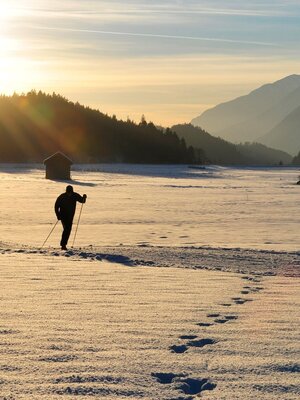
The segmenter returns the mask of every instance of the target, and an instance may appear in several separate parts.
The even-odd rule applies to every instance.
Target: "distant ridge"
[[[220,104],[213,108],[206,111],[201,115],[192,120],[192,125],[199,126],[215,135],[234,142],[255,141],[261,142],[277,148],[282,144],[278,137],[279,133],[275,128],[296,109],[300,106],[300,75],[293,74],[271,84],[267,84],[251,92],[247,95],[239,97],[233,100]],[[277,139],[272,140],[272,130],[275,129]],[[283,150],[291,151],[291,147],[288,146],[279,148]],[[286,120],[285,127],[288,131],[289,124]]]
[[[200,148],[203,150],[202,158],[207,160],[209,162],[217,164],[230,165],[270,165],[291,164],[292,158],[288,153],[270,148],[262,144],[257,143],[234,144],[219,138],[215,137],[198,127],[196,127],[190,124],[182,124],[180,125],[174,125],[171,129],[176,132],[179,137],[184,139],[187,144],[194,147],[195,149]]]

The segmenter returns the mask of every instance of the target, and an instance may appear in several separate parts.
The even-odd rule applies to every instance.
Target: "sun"
[[[3,0],[0,0],[0,57],[5,57],[9,54],[16,50],[16,40],[11,37],[10,33],[9,21],[12,16],[12,11],[11,6],[7,5]]]
[[[1,22],[4,21],[11,16],[12,12],[12,8],[11,5],[9,5],[7,1],[4,0],[0,0],[0,20]]]
[[[23,62],[19,56],[18,53],[21,47],[18,39],[13,34],[10,24],[11,19],[14,17],[16,9],[6,1],[0,0],[0,93],[7,92],[14,88],[14,84],[18,81],[19,76],[23,76],[23,71],[24,67]]]
[[[11,7],[2,0],[0,0],[0,38],[7,33],[8,24],[11,14]]]

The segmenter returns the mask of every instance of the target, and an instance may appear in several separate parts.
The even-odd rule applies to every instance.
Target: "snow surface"
[[[0,399],[82,399],[86,398],[188,400],[197,399],[298,399],[300,394],[299,259],[297,238],[298,169],[240,169],[211,167],[204,170],[191,169],[186,166],[147,166],[101,165],[78,168],[73,174],[73,185],[79,193],[88,193],[88,202],[84,206],[75,248],[63,253],[58,247],[61,229],[58,224],[44,249],[39,249],[55,222],[53,207],[55,199],[65,188],[66,182],[46,181],[42,168],[6,165],[0,168],[1,196],[0,280]]]

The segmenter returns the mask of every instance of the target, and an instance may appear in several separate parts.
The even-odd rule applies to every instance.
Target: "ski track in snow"
[[[296,277],[300,277],[300,254],[295,252],[281,252],[262,250],[217,248],[199,247],[169,247],[142,245],[136,246],[99,247],[91,246],[84,248],[75,249],[71,248],[67,252],[52,248],[38,249],[28,246],[4,243],[0,243],[0,253],[7,253],[41,254],[58,257],[63,257],[96,261],[107,261],[121,264],[129,266],[144,266],[201,269],[222,271],[269,276],[281,275],[285,276]]]

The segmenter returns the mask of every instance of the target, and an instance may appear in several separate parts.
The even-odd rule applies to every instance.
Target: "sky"
[[[261,85],[278,80],[288,75],[300,73],[300,0],[203,0],[154,0],[150,1],[138,0],[121,1],[117,0],[51,0],[0,0],[0,93],[26,92],[33,89],[60,93],[68,98],[122,119],[129,118],[138,121],[144,113],[146,120],[165,126],[187,122],[209,108],[217,104],[245,94]]]

